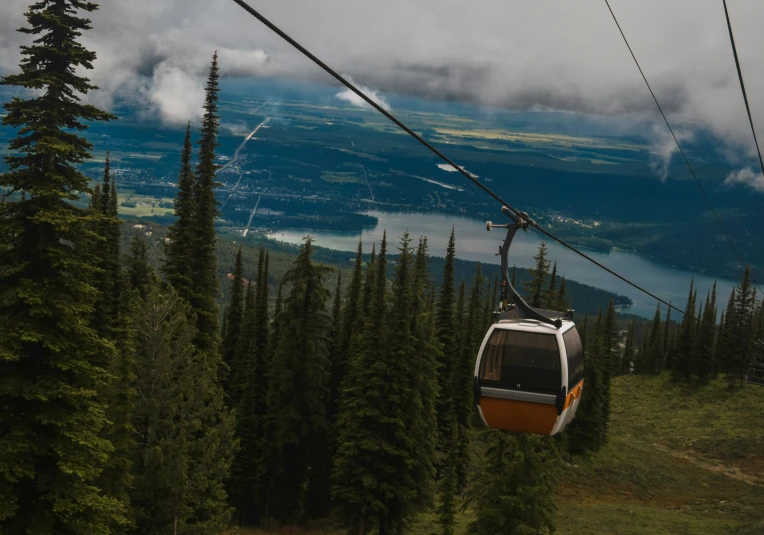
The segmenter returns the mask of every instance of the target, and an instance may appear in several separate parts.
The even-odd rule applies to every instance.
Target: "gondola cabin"
[[[565,319],[560,327],[529,319],[504,319],[492,325],[482,342],[475,368],[475,395],[481,417],[488,427],[510,431],[550,435],[560,432],[573,419],[579,404],[583,388],[584,362],[581,340],[573,322]]]

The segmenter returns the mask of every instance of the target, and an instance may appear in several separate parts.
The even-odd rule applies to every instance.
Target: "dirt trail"
[[[726,475],[728,477],[753,485],[764,485],[764,478],[748,474],[741,472],[740,468],[723,464],[719,461],[705,458],[697,454],[690,452],[684,452],[673,450],[661,444],[654,443],[652,447],[672,457],[685,460],[699,467],[712,472]]]

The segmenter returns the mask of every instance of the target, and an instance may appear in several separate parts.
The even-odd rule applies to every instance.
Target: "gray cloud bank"
[[[252,5],[339,71],[369,88],[436,99],[448,99],[514,109],[549,108],[598,114],[656,114],[653,104],[602,0],[471,0],[390,0],[381,3],[368,0],[252,0]],[[101,10],[92,15],[94,29],[83,36],[87,45],[98,52],[97,68],[89,74],[102,90],[90,97],[107,108],[118,98],[139,102],[146,115],[177,123],[198,118],[203,91],[204,72],[213,49],[219,49],[224,76],[289,76],[329,83],[326,75],[229,0],[101,0]],[[738,154],[750,156],[753,150],[728,39],[722,4],[717,0],[612,0],[612,5],[663,106],[676,122],[710,128]],[[757,0],[732,0],[730,9],[756,124],[764,125],[764,37],[757,27],[764,18],[764,3]],[[13,30],[24,24],[23,14],[30,0],[0,0],[0,72],[16,71],[20,46],[29,39]]]

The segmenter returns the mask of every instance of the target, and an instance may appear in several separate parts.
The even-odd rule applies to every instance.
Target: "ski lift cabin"
[[[504,430],[549,435],[559,433],[574,417],[579,404],[583,387],[584,362],[581,342],[573,321],[564,320],[559,328],[536,320],[520,319],[503,319],[491,326],[482,343],[475,369],[475,382],[479,413],[488,427]]]
[[[583,392],[584,359],[581,341],[573,320],[573,311],[561,312],[531,308],[515,290],[508,276],[508,252],[517,229],[527,229],[530,221],[525,214],[514,215],[506,207],[501,210],[512,219],[513,224],[501,225],[486,224],[489,231],[494,227],[507,229],[507,235],[500,251],[502,275],[500,307],[494,314],[494,323],[485,335],[477,357],[474,374],[475,400],[482,419],[488,427],[510,431],[550,435],[560,432],[575,416]]]

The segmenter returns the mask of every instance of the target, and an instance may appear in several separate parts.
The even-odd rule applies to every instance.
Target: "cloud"
[[[611,116],[661,119],[602,0],[521,2],[436,0],[372,2],[352,0],[261,0],[256,8],[339,72],[347,73],[360,83],[379,92],[472,103],[517,110],[548,109]],[[85,44],[99,53],[94,70],[87,74],[103,89],[88,96],[89,100],[108,107],[123,99],[145,107],[148,114],[174,121],[194,118],[192,107],[213,50],[219,50],[223,76],[289,77],[335,84],[326,74],[229,0],[102,0],[100,11],[89,14],[94,28],[83,35]],[[754,155],[727,34],[723,10],[718,0],[642,0],[612,0],[611,4],[657,96],[674,125],[709,128],[738,154]],[[764,95],[764,45],[758,24],[764,17],[764,3],[750,0],[729,6],[749,95]],[[18,71],[19,45],[30,43],[31,37],[14,31],[25,23],[23,15],[31,0],[0,0],[0,74]],[[764,101],[755,98],[751,101],[755,124],[764,124]]]
[[[726,178],[724,182],[725,185],[731,185],[742,184],[747,187],[752,187],[755,191],[764,192],[764,175],[761,173],[754,173],[751,168],[744,168],[737,171],[730,173]]]
[[[380,94],[378,90],[357,84],[349,75],[343,75],[349,82],[357,87],[360,91],[385,110],[390,112],[392,109],[389,103],[384,96]],[[335,98],[349,103],[354,106],[362,108],[370,108],[369,104],[354,92],[347,88],[346,88],[336,94]]]
[[[653,134],[650,149],[650,166],[663,183],[668,177],[668,173],[674,154],[679,152],[676,142],[663,122],[662,124],[653,124],[652,133]],[[691,140],[694,136],[692,132],[674,129],[674,133],[681,144],[684,141]]]

